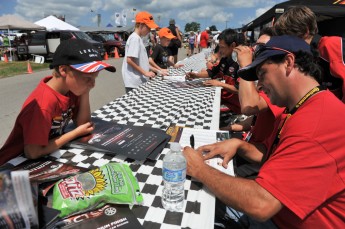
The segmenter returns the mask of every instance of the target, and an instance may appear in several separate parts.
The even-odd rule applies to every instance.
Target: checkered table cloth
[[[211,87],[193,88],[183,88],[175,89],[169,86],[168,82],[159,79],[155,79],[148,82],[137,89],[111,102],[93,113],[92,116],[96,117],[109,121],[117,121],[117,123],[145,126],[149,126],[165,130],[172,124],[195,128],[202,128],[207,129],[218,128],[220,88]],[[207,192],[201,183],[187,177],[185,184],[185,206],[181,212],[173,212],[167,211],[162,207],[161,200],[161,195],[163,187],[162,178],[162,160],[168,149],[164,149],[162,153],[156,161],[135,161],[126,157],[121,155],[111,156],[98,152],[79,149],[61,149],[51,154],[49,158],[57,161],[90,169],[104,165],[110,162],[119,162],[129,164],[138,181],[142,193],[144,198],[144,202],[142,206],[134,206],[132,210],[144,228],[213,228],[215,199],[213,195]],[[186,68],[192,67],[196,69],[203,57],[203,54],[199,54],[194,60],[184,66]],[[13,164],[17,164],[26,159],[18,157]]]
[[[150,160],[142,161],[134,161],[121,156],[114,157],[101,153],[78,149],[67,149],[65,150],[60,150],[50,155],[50,159],[65,163],[87,168],[92,168],[101,166],[111,162],[115,162],[128,163],[138,181],[144,200],[143,205],[138,206],[134,206],[132,210],[144,228],[213,228],[213,221],[215,200],[213,195],[207,192],[201,183],[187,177],[185,184],[185,204],[181,212],[171,212],[164,209],[161,203],[161,195],[163,187],[162,174],[162,160],[169,149],[164,149],[156,162]]]
[[[204,52],[199,53],[195,55],[190,56],[190,57],[178,62],[178,64],[183,64],[183,67],[179,68],[170,68],[168,69],[169,73],[169,75],[184,75],[187,73],[185,72],[195,71],[199,71],[204,68],[206,68],[206,62],[205,57],[209,55],[210,54],[207,54],[211,50],[204,50]]]
[[[174,88],[170,86],[168,81],[156,79],[154,79],[120,98],[113,101],[93,113],[93,116],[109,121],[116,121],[122,124],[129,124],[141,126],[148,126],[165,130],[172,124],[189,127],[208,129],[212,128],[213,114],[213,104],[216,94],[216,89],[213,87],[191,88]]]

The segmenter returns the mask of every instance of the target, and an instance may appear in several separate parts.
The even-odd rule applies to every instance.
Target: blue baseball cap
[[[238,70],[238,76],[245,80],[249,81],[253,81],[258,80],[256,73],[256,67],[258,66],[270,57],[278,55],[293,53],[300,51],[306,52],[312,54],[309,44],[302,39],[295,36],[287,35],[281,36],[273,36],[265,45],[261,45],[256,48],[254,52],[255,59],[251,64]]]

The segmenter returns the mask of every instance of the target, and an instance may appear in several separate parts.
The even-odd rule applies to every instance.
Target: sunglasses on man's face
[[[288,54],[292,54],[293,53],[289,51],[281,48],[269,46],[266,45],[261,43],[259,43],[255,45],[254,54],[254,59],[264,51],[267,50],[275,50],[282,51]]]
[[[265,45],[265,43],[259,42],[251,44],[251,46],[250,46],[253,51],[254,53],[254,51],[258,45]]]

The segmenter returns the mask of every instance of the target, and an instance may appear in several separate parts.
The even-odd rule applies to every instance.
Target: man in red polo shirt
[[[208,26],[201,34],[200,41],[200,45],[201,49],[203,49],[208,48],[208,44],[209,36],[210,29]]]
[[[293,36],[273,36],[270,41],[256,49],[254,62],[238,71],[239,76],[247,81],[259,79],[263,90],[268,96],[273,104],[286,108],[287,117],[279,127],[272,149],[265,156],[254,145],[238,139],[231,139],[213,144],[200,147],[196,151],[189,147],[185,147],[184,152],[187,162],[187,174],[195,178],[201,182],[223,202],[233,209],[245,213],[239,216],[239,220],[246,224],[246,228],[269,223],[265,228],[345,228],[345,146],[340,139],[345,138],[344,125],[345,107],[342,102],[327,90],[323,90],[318,82],[321,77],[321,71],[310,50],[310,46],[303,39]],[[224,167],[237,152],[249,160],[264,163],[256,179],[252,180],[229,176],[207,165],[204,161],[217,155],[224,157]],[[331,116],[332,122],[328,121]]]

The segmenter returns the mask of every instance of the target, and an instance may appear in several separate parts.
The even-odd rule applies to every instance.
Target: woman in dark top
[[[168,47],[170,52],[170,55],[174,57],[174,64],[178,63],[177,62],[178,50],[181,46],[182,42],[182,40],[179,29],[175,25],[175,21],[174,19],[170,19],[169,23],[169,27],[168,28],[170,29],[172,33],[175,37],[171,42]]]

